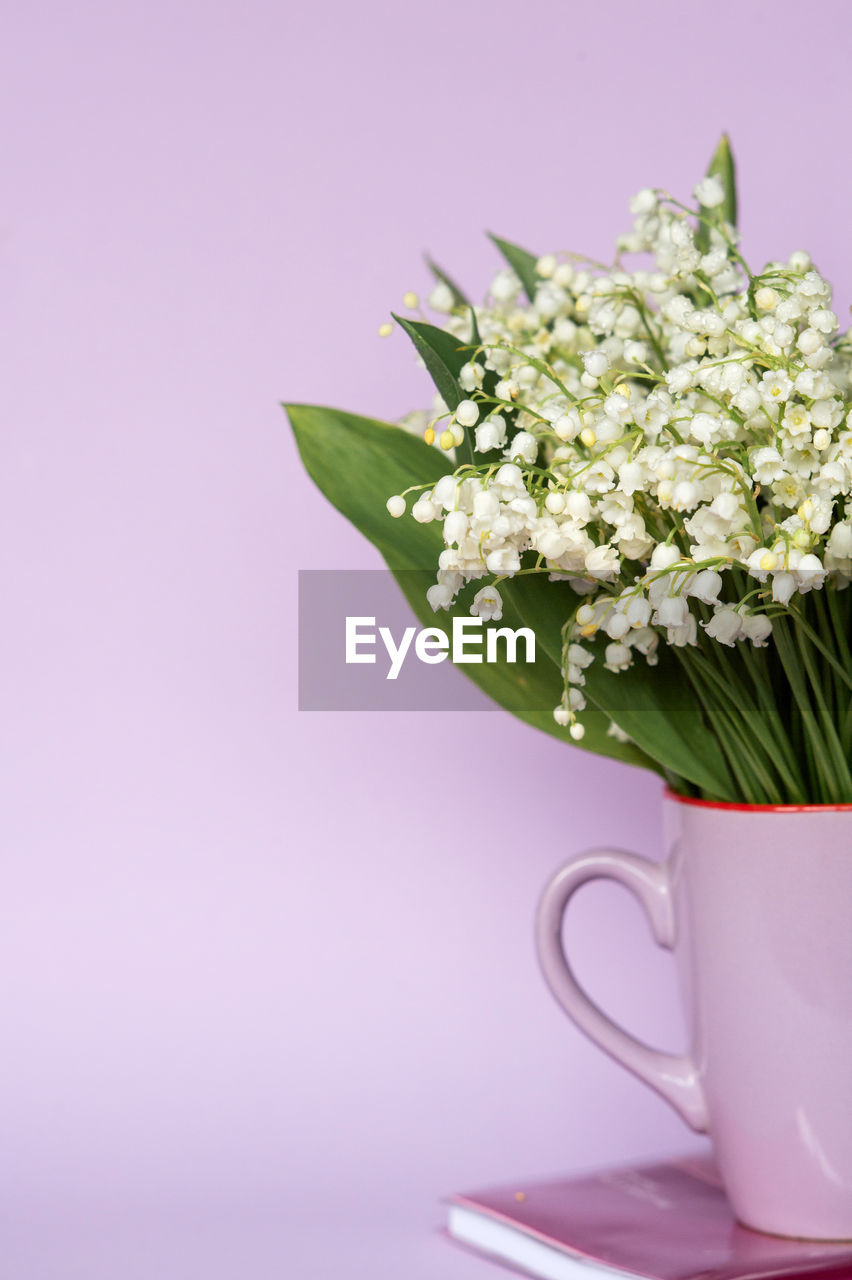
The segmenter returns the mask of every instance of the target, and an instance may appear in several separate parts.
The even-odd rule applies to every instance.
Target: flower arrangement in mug
[[[566,254],[534,255],[495,237],[505,263],[493,280],[486,305],[474,306],[439,268],[429,302],[443,324],[396,316],[437,384],[433,410],[391,428],[330,410],[288,406],[303,458],[326,494],[372,538],[393,569],[437,566],[426,606],[531,624],[547,654],[551,725],[542,724],[541,683],[507,690],[514,673],[472,673],[503,705],[587,748],[659,770],[680,793],[751,803],[852,802],[852,659],[849,646],[852,558],[852,343],[831,309],[831,288],[803,251],[753,272],[739,250],[733,158],[724,137],[689,206],[658,190],[645,189],[632,199],[633,229],[619,239],[613,266]],[[351,493],[354,472],[371,479],[369,500],[387,509],[365,513],[366,492]]]

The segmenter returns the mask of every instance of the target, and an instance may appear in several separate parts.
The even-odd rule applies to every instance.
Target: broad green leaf
[[[724,221],[736,227],[738,213],[735,168],[734,160],[729,138],[727,134],[723,134],[707,169],[707,176],[718,177],[724,189],[725,198],[722,204],[713,208],[701,207],[702,213],[714,221]],[[702,221],[697,229],[696,242],[701,252],[707,252],[710,246],[710,227]]]
[[[454,468],[452,460],[440,450],[426,445],[422,439],[397,427],[336,410],[304,405],[284,405],[293,429],[300,455],[310,476],[332,504],[375,544],[391,569],[432,568],[443,543],[436,525],[419,525],[410,518],[394,519],[386,510],[387,499],[413,485],[430,486]],[[410,545],[410,526],[423,531],[423,544],[416,547]]]
[[[728,134],[723,134],[708,168],[708,175],[719,177],[725,192],[725,201],[719,208],[723,219],[730,224],[737,227],[738,207],[734,158]]]
[[[419,524],[408,517],[394,520],[386,511],[386,498],[415,484],[432,484],[453,468],[451,462],[437,450],[394,426],[333,409],[302,405],[285,405],[305,467],[322,492],[378,549],[401,586],[415,614],[424,625],[443,625],[426,601],[426,588],[433,582],[438,555],[443,546],[439,524]],[[566,729],[556,724],[551,713],[563,694],[558,662],[553,663],[544,644],[537,638],[535,664],[501,662],[466,666],[462,670],[494,701],[528,723],[573,746]],[[655,763],[633,745],[621,743],[608,735],[609,717],[593,709],[584,718],[587,734],[580,745],[585,749],[642,767],[655,768]],[[506,599],[502,626],[516,628],[524,624],[511,600]],[[464,597],[449,612],[450,616],[469,616],[469,601]]]
[[[471,325],[471,346],[475,349],[482,347],[482,340],[474,307],[470,304],[468,308],[469,312]]]
[[[585,671],[587,696],[598,707],[604,708],[629,737],[662,766],[695,784],[707,798],[734,801],[740,798],[730,777],[723,754],[715,736],[704,720],[684,673],[665,647],[661,646],[658,665],[650,672],[645,669],[644,659],[638,657],[634,666],[623,672],[610,672],[604,665],[604,642],[600,642],[595,662]]]
[[[605,639],[595,644],[595,660],[586,670],[584,692],[588,700],[618,724],[638,748],[663,768],[699,786],[709,796],[719,799],[736,799],[721,749],[705,723],[685,674],[664,648],[658,666],[649,673],[641,657],[632,668],[615,674],[604,667]],[[531,627],[555,663],[562,664],[562,627],[580,600],[567,583],[549,582],[546,574],[528,574],[500,584],[501,593],[509,596],[526,625]]]
[[[452,411],[467,395],[458,382],[458,376],[461,369],[469,360],[470,352],[469,344],[463,342],[454,334],[422,321],[411,321],[392,312],[394,319],[411,339],[418,353],[422,358],[439,393]]]
[[[519,278],[528,300],[532,303],[537,288],[541,282],[536,271],[537,258],[526,250],[489,232],[489,237]]]
[[[470,359],[470,345],[461,342],[457,336],[425,322],[409,320],[394,313],[393,317],[408,335],[423,360],[438,391],[450,410],[454,410],[467,395],[458,382],[459,371]],[[465,429],[464,440],[457,450],[458,462],[473,463],[473,449],[469,430]]]
[[[453,296],[454,304],[458,307],[466,307],[470,305],[468,298],[454,280],[427,255],[426,258],[426,263],[432,273],[437,280],[447,286]]]

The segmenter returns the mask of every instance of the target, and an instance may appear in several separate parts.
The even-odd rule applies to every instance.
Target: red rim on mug
[[[721,810],[748,812],[772,812],[788,814],[795,813],[838,812],[852,810],[852,803],[807,804],[803,805],[791,804],[752,804],[733,802],[715,801],[681,795],[666,785],[664,793],[667,797],[684,805]]]

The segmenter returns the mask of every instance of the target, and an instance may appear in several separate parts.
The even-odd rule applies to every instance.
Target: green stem
[[[776,650],[783,666],[793,696],[801,714],[805,740],[812,764],[811,783],[814,788],[813,802],[834,802],[838,789],[838,783],[834,773],[831,756],[827,750],[811,706],[793,638],[787,632],[787,620],[779,617],[773,631]]]
[[[796,637],[803,663],[812,691],[819,719],[822,724],[827,750],[831,757],[839,790],[839,796],[846,800],[852,797],[852,782],[847,759],[845,755],[831,714],[811,651],[805,641],[801,628],[796,628]]]
[[[780,716],[775,693],[772,686],[764,650],[753,650],[750,645],[743,645],[742,652],[744,664],[751,678],[760,707],[773,736],[773,740],[778,752],[776,766],[787,786],[791,803],[804,804],[807,800],[806,790],[789,734]]]
[[[772,798],[776,793],[776,788],[762,763],[752,750],[740,724],[736,723],[705,678],[706,672],[694,661],[697,655],[685,649],[677,649],[677,654],[702,706],[711,731],[719,743],[737,788],[747,803],[760,803],[775,802]]]
[[[852,691],[852,674],[845,670],[827,645],[823,643],[819,636],[807,622],[801,610],[788,605],[787,612],[801,628],[837,674],[848,689]]]

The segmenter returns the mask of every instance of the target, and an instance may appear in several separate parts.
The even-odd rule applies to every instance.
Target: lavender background
[[[532,957],[531,918],[542,881],[573,850],[608,841],[659,854],[657,781],[557,745],[503,716],[296,713],[296,569],[376,567],[377,557],[302,475],[278,399],[317,401],[390,417],[424,402],[428,390],[400,335],[382,343],[375,330],[407,288],[425,288],[424,248],[480,293],[495,265],[484,227],[542,250],[573,246],[606,257],[632,191],[651,182],[688,193],[724,127],[732,132],[740,167],[744,247],[755,259],[807,246],[837,284],[839,313],[850,301],[849,14],[844,3],[647,4],[317,3],[8,0],[0,20],[0,246],[3,865],[0,889],[0,1251],[5,1278],[204,1277],[486,1277],[492,1269],[438,1239],[439,1195],[453,1189],[689,1147],[691,1138],[666,1106],[580,1039],[545,993]],[[635,906],[617,891],[592,886],[573,910],[577,967],[606,1006],[654,1042],[678,1043],[675,982]]]

